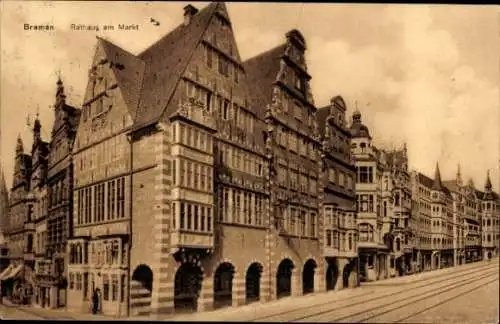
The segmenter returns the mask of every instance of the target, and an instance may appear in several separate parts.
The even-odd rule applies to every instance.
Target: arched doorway
[[[335,259],[328,259],[327,261],[326,282],[326,287],[327,291],[330,290],[334,290],[338,279],[338,272],[337,260]]]
[[[278,267],[277,276],[277,298],[287,297],[291,295],[292,285],[292,271],[294,267],[293,262],[289,259],[285,259],[281,261]]]
[[[343,286],[344,288],[348,288],[349,286],[349,278],[353,268],[353,264],[350,262],[344,266],[343,273]]]
[[[174,307],[176,311],[180,310],[197,311],[197,302],[203,278],[203,272],[199,266],[189,263],[185,263],[180,266],[175,275],[174,298]]]
[[[492,259],[492,253],[490,250],[487,254],[487,258],[490,259]]]
[[[261,276],[263,269],[262,265],[258,263],[252,263],[249,267],[246,274],[246,282],[245,280],[246,288],[246,302],[249,303],[254,301],[258,301],[260,298],[260,282]]]
[[[235,270],[233,265],[226,262],[219,265],[214,275],[214,308],[217,308],[232,305],[232,287],[234,274]]]
[[[140,282],[144,288],[145,288],[151,292],[152,290],[153,277],[153,273],[151,269],[146,265],[142,264],[138,266],[137,266],[133,273],[132,278],[132,280]]]
[[[316,262],[312,259],[309,259],[304,265],[302,274],[303,290],[303,294],[306,294],[314,292],[314,282],[315,270],[317,266]]]
[[[435,262],[434,264],[436,269],[439,269],[440,267],[440,258],[438,254],[437,253],[434,257]]]

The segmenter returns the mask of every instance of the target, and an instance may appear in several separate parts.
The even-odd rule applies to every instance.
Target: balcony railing
[[[178,248],[188,248],[211,249],[214,247],[214,235],[211,233],[199,233],[189,232],[177,230],[171,233],[171,246]]]

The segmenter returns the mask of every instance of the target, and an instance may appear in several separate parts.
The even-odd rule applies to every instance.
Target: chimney
[[[184,25],[187,26],[191,21],[191,19],[198,11],[199,10],[190,4],[184,7]]]

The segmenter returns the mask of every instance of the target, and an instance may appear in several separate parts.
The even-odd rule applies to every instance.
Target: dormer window
[[[294,85],[297,90],[300,91],[301,94],[305,95],[305,81],[300,75],[296,74],[295,77],[295,83]]]

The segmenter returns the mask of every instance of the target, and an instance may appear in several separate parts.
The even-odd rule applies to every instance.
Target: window
[[[227,59],[224,56],[220,55],[219,56],[219,73],[227,77],[229,74],[229,63]]]
[[[69,289],[72,290],[74,289],[74,283],[75,277],[74,273],[70,273],[69,276]]]
[[[211,212],[212,214],[212,209],[210,207],[206,207],[207,215],[207,231],[209,231],[210,233],[212,226],[212,217]]]
[[[363,212],[373,212],[373,195],[358,195],[358,211]]]
[[[200,229],[201,231],[205,231],[205,223],[206,219],[205,212],[205,208],[204,206],[200,206]]]
[[[212,49],[207,46],[206,48],[205,46],[206,52],[206,63],[209,68],[212,68],[213,66],[213,56]]]
[[[125,301],[126,285],[126,275],[122,275],[121,277],[120,292],[120,302],[124,302]]]
[[[113,275],[112,278],[112,301],[116,301],[118,298],[118,279],[117,275]]]
[[[300,235],[302,236],[306,235],[306,215],[305,211],[301,211],[300,214],[300,223],[301,221],[300,228]]]
[[[174,185],[177,185],[177,169],[176,164],[177,166],[177,161],[174,159],[172,162],[172,174],[173,180],[172,180]],[[109,205],[109,202],[108,203]]]
[[[185,203],[181,203],[180,206],[180,224],[179,224],[181,229],[185,229]]]
[[[83,292],[84,300],[87,300],[88,296],[88,273],[84,273],[83,278]]]
[[[228,120],[229,118],[229,108],[230,104],[228,100],[224,100],[223,105],[223,116],[222,116],[224,120]]]
[[[199,209],[197,205],[194,205],[193,208],[194,226],[194,230],[197,231],[198,231],[199,227],[199,220],[198,209]]]
[[[360,166],[362,167],[357,167],[357,182],[362,183],[373,183],[373,169],[372,167]]]
[[[312,237],[316,237],[316,215],[315,213],[311,213],[310,215],[311,219],[310,228],[310,236]]]
[[[192,229],[192,206],[191,204],[187,204],[187,229],[190,230]]]
[[[117,180],[117,186],[118,196],[117,200],[118,204],[117,209],[117,213],[119,218],[124,218],[125,214],[124,201],[125,196],[124,189],[124,178],[122,178]]]
[[[237,68],[234,68],[233,71],[234,81],[235,83],[239,83],[239,73]]]
[[[106,274],[104,274],[103,277],[103,299],[107,301],[109,300],[109,276]]]
[[[359,225],[359,240],[362,241],[373,241],[373,226],[369,224],[365,223]]]

